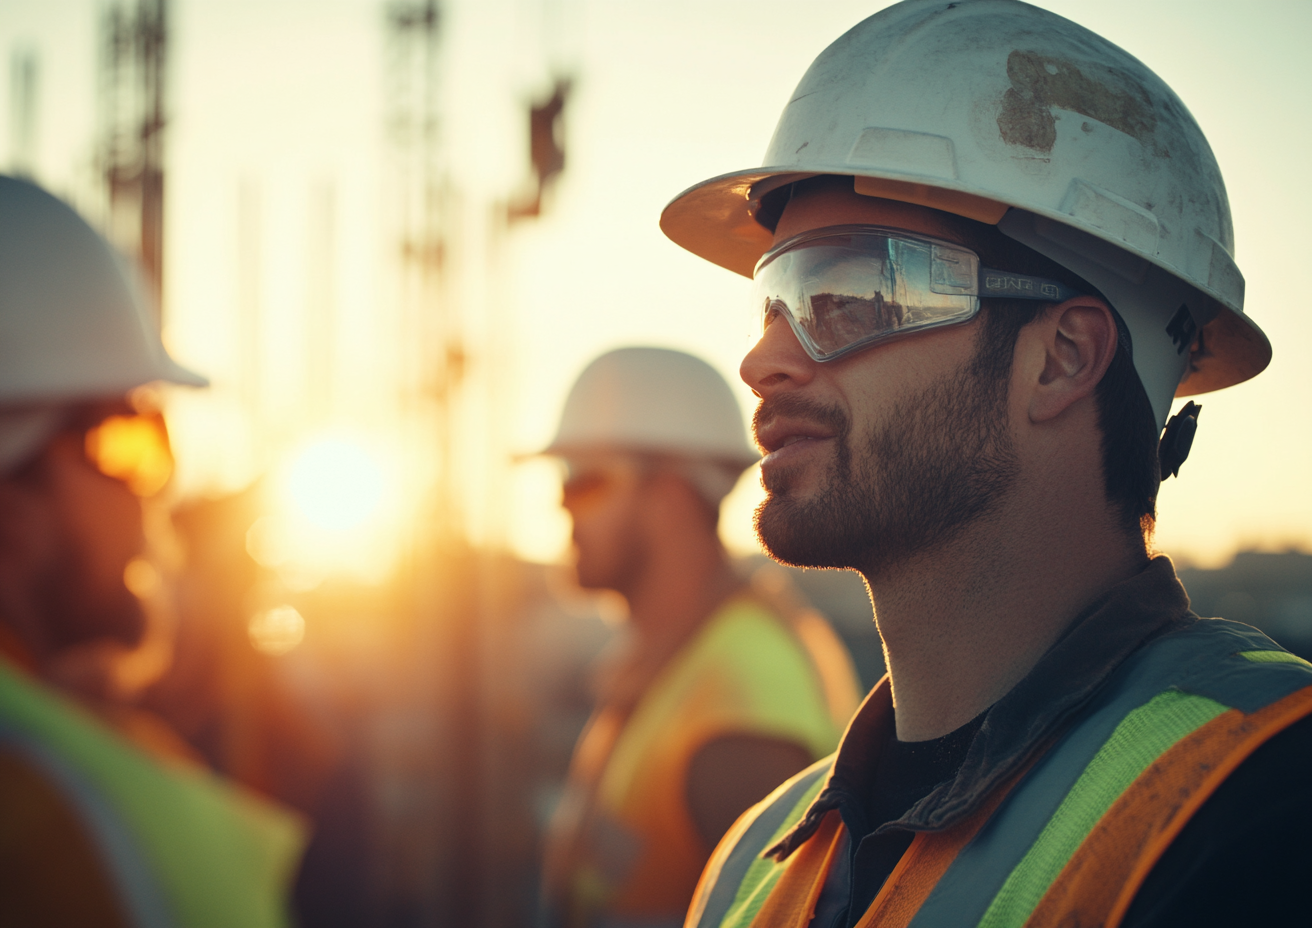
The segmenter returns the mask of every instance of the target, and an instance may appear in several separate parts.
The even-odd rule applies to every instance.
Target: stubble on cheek
[[[871,579],[907,557],[940,545],[994,507],[1016,480],[1017,466],[1001,407],[1006,395],[998,381],[969,366],[894,404],[877,429],[853,437],[846,424],[834,444],[833,460],[813,491],[804,495],[793,493],[784,473],[757,510],[755,522],[758,538],[773,557],[794,566],[857,568]]]

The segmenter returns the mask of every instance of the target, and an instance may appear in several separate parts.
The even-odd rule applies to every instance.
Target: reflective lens
[[[140,497],[150,496],[162,489],[172,475],[174,463],[163,418],[158,412],[132,415],[117,415],[106,418],[85,433],[85,453],[87,458],[101,473],[124,482]]]
[[[981,268],[977,255],[961,246],[900,231],[870,226],[840,226],[815,230],[786,241],[760,259],[754,277],[754,305],[764,327],[783,316],[806,351],[815,361],[828,361],[880,341],[930,328],[967,322],[978,313],[981,295],[1059,301],[1075,296],[1076,292],[1056,282]]]
[[[785,317],[808,354],[817,361],[827,361],[880,340],[922,329],[967,321],[978,312],[978,259],[973,253],[953,245],[881,230],[861,228],[821,230],[792,239],[762,258],[755,275],[755,303],[766,327],[779,316]]]

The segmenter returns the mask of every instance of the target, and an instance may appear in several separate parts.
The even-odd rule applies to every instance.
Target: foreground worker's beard
[[[755,513],[758,538],[775,559],[793,566],[855,568],[873,579],[907,558],[943,544],[992,508],[1014,483],[1018,469],[1015,451],[1006,429],[1007,379],[973,364],[896,403],[881,426],[864,435],[853,435],[848,417],[840,408],[817,405],[790,393],[761,402],[754,419],[758,425],[778,415],[823,423],[834,432],[834,458],[822,485],[810,499],[800,499],[792,494],[793,476],[787,468],[762,477],[768,496]]]
[[[61,554],[45,566],[36,579],[36,591],[52,648],[57,651],[95,640],[110,640],[132,648],[141,642],[146,629],[146,616],[140,601],[122,584],[112,584],[109,589],[95,589],[90,581],[91,571],[86,565],[86,558],[76,545],[66,541]]]

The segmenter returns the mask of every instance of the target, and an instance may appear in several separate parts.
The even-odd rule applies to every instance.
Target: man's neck
[[[643,650],[663,651],[669,645],[682,643],[739,584],[726,553],[716,537],[699,533],[675,543],[671,541],[656,546],[638,582],[627,595],[630,617]]]
[[[867,577],[891,679],[899,740],[920,741],[940,737],[967,723],[1010,691],[1054,644],[1080,612],[1113,586],[1140,571],[1148,560],[1144,549],[1127,538],[1107,512],[1053,512],[1050,498],[1040,507],[1015,506],[977,523],[939,549],[913,559],[879,576]]]

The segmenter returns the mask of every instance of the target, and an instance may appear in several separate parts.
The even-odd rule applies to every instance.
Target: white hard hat
[[[629,347],[610,351],[593,360],[578,377],[567,399],[556,436],[542,454],[565,456],[608,450],[634,451],[713,461],[742,470],[759,460],[759,455],[747,442],[741,410],[724,378],[703,360],[683,352],[655,347]]]
[[[159,380],[204,387],[207,379],[178,365],[166,352],[133,270],[71,207],[31,183],[0,175],[0,407],[42,407],[104,397],[121,397],[138,386]]]
[[[1107,297],[1129,328],[1135,365],[1161,427],[1174,397],[1211,391],[1246,380],[1267,367],[1272,351],[1264,334],[1243,313],[1244,280],[1235,263],[1230,209],[1218,165],[1198,125],[1172,90],[1142,63],[1105,39],[1060,16],[1015,0],[907,0],[870,17],[834,42],[811,65],[782,114],[762,166],[699,183],[673,200],[662,214],[661,227],[671,239],[697,255],[749,277],[773,235],[754,218],[764,195],[789,183],[818,174],[852,175],[858,193],[924,205],[989,223],[1087,280]],[[1191,348],[1201,327],[1203,340],[1186,381]]]

